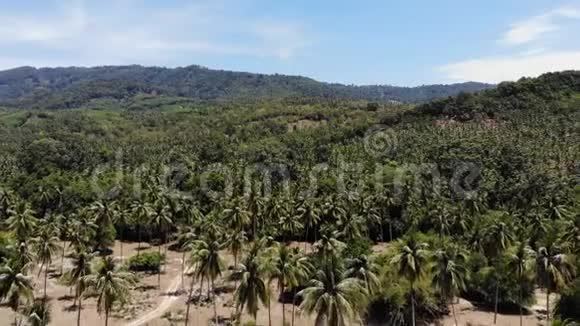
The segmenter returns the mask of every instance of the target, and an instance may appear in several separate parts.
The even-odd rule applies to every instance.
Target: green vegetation
[[[281,319],[292,326],[297,313],[309,315],[328,326],[341,326],[356,322],[399,325],[423,325],[451,313],[461,325],[461,316],[453,312],[457,296],[494,311],[497,323],[501,310],[523,311],[535,302],[534,290],[546,290],[548,315],[563,320],[578,318],[569,308],[577,298],[580,239],[580,107],[576,105],[580,88],[580,72],[565,72],[499,85],[494,89],[418,105],[342,100],[292,98],[198,103],[179,97],[149,97],[137,91],[131,103],[99,99],[98,106],[53,111],[29,110],[25,124],[0,124],[0,253],[3,257],[0,297],[8,302],[18,318],[35,302],[29,279],[31,261],[48,265],[65,249],[75,265],[61,277],[75,292],[76,301],[97,294],[106,321],[112,308],[127,301],[134,280],[131,273],[118,268],[109,254],[115,238],[157,245],[157,255],[139,253],[128,262],[155,267],[160,281],[162,264],[154,265],[168,247],[183,251],[182,275],[191,275],[185,320],[188,325],[192,304],[211,303],[217,320],[217,284],[222,278],[234,284],[234,318],[245,312],[255,320],[277,300],[294,308]],[[229,271],[224,264],[224,250],[236,257]],[[56,249],[54,236],[68,242],[68,247]],[[104,256],[90,269],[93,254]],[[274,281],[279,297],[268,286]],[[559,294],[555,303],[549,293]]]
[[[153,67],[144,67],[135,65],[87,68],[52,68],[35,69],[28,66],[0,72],[0,102],[7,106],[52,109],[74,108],[85,105],[90,108],[101,108],[117,103],[129,109],[136,110],[165,106],[177,110],[193,101],[219,100],[223,101],[236,100],[253,101],[257,99],[271,99],[287,97],[309,97],[327,99],[348,99],[361,100],[419,102],[454,95],[462,91],[476,91],[492,87],[491,85],[476,83],[468,83],[449,85],[430,85],[411,88],[388,86],[354,86],[318,82],[312,79],[298,76],[268,75],[215,70],[194,66],[173,69]]]
[[[145,253],[134,256],[129,259],[128,264],[129,270],[137,272],[158,272],[165,260],[165,256],[155,252],[150,253]]]

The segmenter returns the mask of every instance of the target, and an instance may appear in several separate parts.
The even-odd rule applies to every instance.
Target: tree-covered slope
[[[358,86],[323,83],[306,77],[278,75],[269,75],[206,69],[198,66],[171,69],[167,68],[132,66],[110,66],[89,68],[41,68],[23,67],[0,72],[0,102],[10,106],[48,108],[67,108],[78,107],[95,98],[109,97],[119,100],[128,98],[140,92],[192,98],[198,100],[225,100],[238,99],[281,98],[295,96],[334,99],[361,99],[375,101],[387,101],[420,102],[457,94],[462,91],[470,92],[490,88],[490,85],[473,82],[449,85],[431,85],[415,87],[375,86]]]

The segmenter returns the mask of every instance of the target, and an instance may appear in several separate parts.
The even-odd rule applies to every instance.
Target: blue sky
[[[414,85],[472,80],[488,82],[517,79],[522,76],[535,76],[544,72],[580,68],[580,0],[488,0],[484,1],[370,0],[349,1],[333,0],[276,0],[165,0],[22,0],[18,1],[3,1],[0,5],[0,70],[24,65],[41,66],[81,66],[135,64],[175,67],[196,64],[218,69],[308,76],[319,80],[351,84],[373,84]]]

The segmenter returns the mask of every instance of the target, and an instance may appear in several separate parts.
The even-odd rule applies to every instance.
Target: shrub
[[[128,263],[129,267],[129,270],[134,271],[157,272],[160,268],[160,267],[165,261],[165,255],[154,252],[144,253],[134,256],[130,258]]]

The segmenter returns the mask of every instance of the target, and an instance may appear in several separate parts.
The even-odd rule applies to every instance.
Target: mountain
[[[347,99],[377,101],[422,102],[455,95],[461,92],[473,92],[491,88],[493,85],[472,82],[447,85],[429,85],[414,87],[400,87],[384,85],[368,86],[359,86],[320,82],[313,79],[299,76],[270,75],[207,69],[199,66],[175,68],[133,66],[108,66],[88,68],[71,67],[67,68],[44,68],[22,67],[0,72],[0,105],[11,106],[54,109],[77,107],[97,98],[128,99],[139,93],[183,97],[198,100],[225,100],[294,97],[295,96],[334,99]]]

